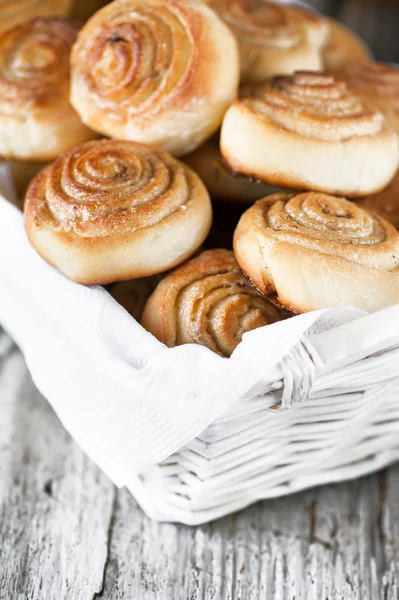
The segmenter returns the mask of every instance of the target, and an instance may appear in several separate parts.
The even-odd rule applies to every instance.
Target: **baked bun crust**
[[[77,25],[64,19],[56,18],[48,19],[38,18],[14,27],[0,35],[0,156],[12,159],[39,161],[51,160],[74,145],[92,138],[96,135],[83,124],[69,102],[69,87],[70,83],[69,66],[70,51],[78,31]]]
[[[104,284],[121,280],[138,278],[162,272],[182,262],[197,250],[204,240],[210,228],[212,217],[209,195],[197,175],[169,154],[143,145],[124,141],[104,140],[89,142],[77,147],[61,156],[37,176],[29,187],[25,202],[25,225],[30,242],[44,259],[75,281],[87,284]]]
[[[248,87],[245,97],[235,102],[225,115],[221,131],[221,151],[228,164],[233,170],[281,187],[303,190],[310,189],[351,197],[358,197],[377,192],[391,181],[399,165],[399,146],[396,134],[386,123],[381,113],[369,107],[347,89],[345,83],[326,73],[299,72],[291,76],[278,76],[263,84]]]
[[[275,187],[250,178],[233,173],[223,162],[223,158],[219,148],[219,138],[216,136],[206,142],[195,151],[186,157],[184,162],[197,173],[207,188],[213,200],[230,203],[251,203],[267,195],[281,191],[281,190]]]
[[[276,293],[282,305],[297,313],[337,306],[353,306],[373,312],[399,302],[399,233],[391,224],[378,216],[344,199],[313,192],[298,194],[277,194],[258,201],[242,215],[234,235],[234,251],[237,261],[253,283],[265,294]]]
[[[329,39],[323,50],[323,58],[324,70],[329,71],[336,71],[340,69],[349,61],[367,60],[372,59],[371,52],[366,43],[353,31],[342,23],[333,18],[327,18],[330,28],[330,34]]]
[[[385,188],[380,192],[374,195],[369,196],[358,201],[359,205],[378,214],[383,218],[391,223],[399,230],[399,174],[397,174],[389,186]]]
[[[245,82],[259,82],[273,75],[291,73],[300,69],[318,70],[322,68],[321,50],[328,38],[328,26],[327,21],[319,17],[313,11],[295,3],[288,3],[284,4],[265,0],[207,0],[208,4],[214,9],[229,26],[237,38],[239,43],[241,64],[241,79]]]
[[[383,113],[392,128],[399,134],[399,68],[393,64],[379,63],[368,61],[357,61],[347,63],[339,72],[339,76],[343,78],[351,90],[360,97],[374,106]]]
[[[68,15],[71,9],[72,4],[72,0],[0,0],[0,33],[18,24],[23,23],[37,17],[64,17]]]
[[[189,153],[197,147],[219,127],[226,110],[236,97],[239,75],[239,61],[237,44],[228,28],[211,9],[198,0],[117,0],[96,13],[82,29],[72,54],[72,76],[71,101],[85,123],[97,131],[108,136],[151,144],[178,156]]]
[[[161,281],[146,304],[142,318],[142,325],[159,340],[170,347],[188,343],[200,344],[225,357],[229,357],[241,340],[244,333],[259,327],[281,320],[286,315],[254,289],[248,282],[242,273],[231,251],[221,249],[207,250],[179,267]]]

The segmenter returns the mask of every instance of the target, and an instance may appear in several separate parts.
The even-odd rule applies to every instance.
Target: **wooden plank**
[[[281,600],[322,600],[327,599],[392,600],[398,597],[399,559],[399,466],[384,473],[353,482],[322,488],[293,496],[259,504],[235,515],[194,529],[178,525],[153,523],[145,517],[127,492],[119,492],[111,531],[110,552],[102,597],[111,600],[141,599],[206,600],[212,599]]]
[[[35,389],[28,375],[21,355],[15,350],[1,361],[0,380],[0,599],[9,600],[87,600],[102,588],[104,568],[107,554],[108,530],[113,507],[114,489],[111,483],[83,454],[62,427],[47,403]]]

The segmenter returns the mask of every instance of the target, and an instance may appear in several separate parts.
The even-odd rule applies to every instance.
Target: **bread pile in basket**
[[[19,1],[0,6],[0,155],[10,163],[19,192],[24,195],[25,230],[31,243],[42,258],[81,285],[109,285],[109,291],[149,331],[168,346],[197,342],[224,356],[230,356],[246,331],[307,311],[334,306],[355,306],[372,312],[399,302],[399,69],[393,65],[374,63],[366,45],[342,24],[317,14],[303,4],[261,0],[122,0],[89,3],[92,15],[84,25],[68,17],[75,10],[72,1]]]

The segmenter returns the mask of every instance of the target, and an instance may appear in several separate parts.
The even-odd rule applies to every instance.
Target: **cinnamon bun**
[[[351,93],[343,82],[326,73],[298,72],[291,76],[278,76],[263,84],[248,87],[245,95],[228,110],[224,119],[221,132],[221,151],[228,164],[233,170],[281,187],[306,190],[310,189],[350,197],[358,197],[378,192],[391,181],[399,165],[399,146],[396,133],[388,126],[382,114]]]
[[[28,190],[25,202],[25,223],[29,240],[41,256],[73,280],[87,284],[104,284],[147,276],[162,272],[177,265],[194,253],[204,240],[210,228],[212,215],[210,200],[205,187],[196,174],[169,154],[140,144],[124,141],[105,140],[87,142],[62,155],[35,178]]]
[[[389,223],[377,215],[345,199],[314,192],[296,194],[276,194],[258,201],[242,215],[234,235],[234,253],[240,266],[257,288],[266,294],[276,293],[280,304],[297,313],[337,306],[353,306],[370,311],[376,311],[399,302],[399,232]]]
[[[239,76],[239,62],[237,44],[229,29],[206,4],[198,0],[116,0],[95,14],[82,29],[72,53],[72,72],[71,101],[85,123],[96,131],[113,138],[124,139],[151,144],[178,156],[187,154],[196,148],[220,126],[224,113],[236,96]]]
[[[242,81],[252,83],[261,81],[273,75],[291,73],[299,69],[318,70],[322,68],[322,49],[328,38],[329,28],[327,20],[323,19],[310,9],[306,8],[298,3],[277,2],[266,0],[207,0],[208,4],[214,9],[232,30],[238,41],[240,50],[241,76]]]
[[[151,296],[145,307],[142,318],[142,325],[163,343],[170,347],[188,343],[200,344],[224,357],[229,357],[241,340],[245,332],[276,322],[287,315],[255,290],[244,277],[231,251],[221,249],[207,250],[179,267],[163,279]]]
[[[83,124],[69,102],[69,89],[70,83],[69,62],[71,47],[77,36],[78,28],[75,23],[59,18],[37,18],[9,29],[0,35],[0,156],[6,158],[31,161],[44,161],[51,160],[74,145],[93,138],[95,134]]]

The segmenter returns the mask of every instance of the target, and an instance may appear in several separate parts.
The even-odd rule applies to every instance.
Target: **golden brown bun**
[[[18,24],[23,23],[37,17],[63,17],[69,15],[71,8],[72,0],[0,0],[0,33]]]
[[[237,44],[230,31],[210,8],[198,0],[116,0],[95,14],[82,29],[72,54],[72,77],[71,100],[84,122],[95,130],[110,137],[148,143],[179,156],[193,151],[220,126],[224,113],[236,96],[239,76],[239,62]]]
[[[358,204],[363,207],[376,213],[399,229],[399,172],[393,180],[390,185],[380,192],[378,193],[359,200]]]
[[[153,276],[144,278],[118,282],[111,284],[108,289],[109,292],[113,297],[135,320],[140,321],[142,313],[147,300],[156,287],[160,280],[160,276]]]
[[[322,68],[321,50],[328,38],[329,30],[327,21],[319,17],[311,10],[297,4],[285,4],[264,0],[207,0],[208,4],[214,9],[229,26],[237,38],[239,43],[241,62],[241,79],[245,82],[259,82],[273,75],[289,73],[302,69],[317,70]]]
[[[251,286],[244,277],[231,251],[217,249],[205,251],[178,268],[163,279],[151,296],[145,307],[142,318],[142,325],[159,340],[170,347],[188,343],[200,344],[227,358],[240,342],[244,333],[259,327],[281,320],[285,315]]]
[[[184,162],[197,173],[206,186],[212,198],[221,202],[238,203],[251,203],[269,194],[276,193],[279,189],[247,177],[236,175],[223,164],[223,159],[219,147],[219,137],[217,136],[207,141],[195,151],[186,157]]]
[[[369,107],[347,89],[345,83],[326,73],[298,72],[291,76],[278,76],[263,84],[248,87],[247,96],[235,102],[225,115],[221,131],[221,151],[228,164],[233,170],[281,187],[303,190],[310,189],[352,197],[362,196],[379,191],[391,181],[399,165],[399,148],[397,136],[387,125],[381,113]]]
[[[25,223],[29,240],[41,256],[73,280],[87,284],[104,284],[121,280],[138,278],[162,272],[177,265],[193,254],[202,243],[210,228],[212,216],[209,196],[200,179],[186,166],[167,153],[128,141],[101,140],[89,142],[77,147],[61,156],[35,178],[28,190],[25,203]]]
[[[372,58],[371,52],[366,43],[354,32],[342,23],[332,18],[328,18],[330,29],[330,35],[329,40],[323,51],[323,57],[324,69],[327,71],[336,71],[342,68],[348,61],[367,60]]]
[[[73,0],[73,6],[71,14],[71,17],[80,21],[84,22],[90,17],[98,10],[108,4],[112,0]]]
[[[391,127],[399,134],[399,68],[393,64],[379,63],[368,61],[354,61],[346,64],[339,72],[339,76],[345,80],[349,88],[360,97],[374,106],[385,115]]]
[[[76,24],[60,18],[38,18],[23,24],[18,25],[0,35],[0,156],[7,158],[31,161],[44,161],[51,160],[74,145],[92,138],[96,135],[83,124],[69,102],[69,87],[70,83],[69,66],[70,51],[78,31]]]
[[[337,306],[353,306],[373,312],[399,302],[399,234],[392,225],[378,216],[344,199],[313,192],[298,194],[277,194],[261,200],[248,209],[240,219],[234,237],[234,252],[238,263],[254,284],[265,294],[277,293],[279,301],[292,311],[297,313]]]

